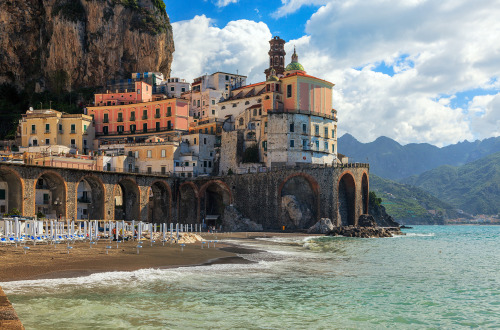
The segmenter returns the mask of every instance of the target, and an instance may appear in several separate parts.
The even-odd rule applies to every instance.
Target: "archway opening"
[[[205,187],[202,200],[203,210],[202,218],[207,226],[214,226],[218,228],[222,223],[222,221],[225,209],[231,202],[230,192],[227,187],[217,182],[211,182]]]
[[[313,183],[304,176],[300,175],[296,175],[287,180],[283,185],[281,191],[281,224],[287,229],[295,230],[308,229],[316,223],[318,215],[317,202],[318,197],[316,191],[313,186]]]
[[[114,196],[115,204],[115,220],[127,220],[125,221],[138,220],[140,217],[140,196],[139,189],[136,183],[129,179],[121,179],[115,187],[115,192]]]
[[[66,186],[64,181],[61,177],[54,173],[43,173],[38,179],[35,186],[35,213],[40,216],[42,215],[48,218],[56,219],[66,217]]]
[[[179,210],[178,223],[189,224],[197,223],[198,219],[198,199],[197,194],[194,187],[188,184],[185,184],[180,187],[179,192]]]
[[[362,196],[363,210],[363,214],[367,214],[368,212],[369,194],[369,190],[368,177],[366,173],[364,173],[362,179]]]
[[[13,170],[1,168],[0,171],[0,214],[10,213],[17,211],[20,213],[22,212],[22,205],[23,199],[22,184],[20,179],[18,175],[17,176]]]
[[[171,204],[171,200],[170,191],[166,183],[162,182],[156,182],[150,187],[149,200],[148,219],[154,223],[166,223],[171,222],[170,214]]]
[[[105,194],[103,184],[95,177],[88,176],[83,178],[78,184],[77,191],[77,219],[82,219],[97,220],[104,219],[104,198]]]
[[[354,178],[349,173],[344,174],[339,182],[338,192],[338,196],[340,223],[343,226],[355,225],[355,183]]]

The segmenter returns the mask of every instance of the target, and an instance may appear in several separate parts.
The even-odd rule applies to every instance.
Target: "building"
[[[94,119],[96,135],[99,139],[99,143],[114,141],[119,141],[130,143],[135,141],[142,142],[153,135],[163,137],[181,132],[188,132],[189,124],[188,101],[180,98],[168,98],[164,95],[153,95],[152,85],[137,80],[134,91],[124,90],[108,91],[102,94],[95,94],[95,106],[86,108],[86,113]]]
[[[175,156],[175,167],[174,172],[182,177],[195,177],[201,175],[211,175],[216,169],[215,162],[216,154],[215,150],[216,136],[212,134],[196,133],[183,136],[178,150]]]
[[[268,53],[269,55],[269,68],[265,70],[266,80],[273,75],[271,70],[274,70],[274,75],[281,77],[285,70],[284,62],[286,53],[284,49],[285,41],[277,36],[269,41],[270,45],[270,49]]]
[[[247,171],[251,167],[291,166],[301,164],[332,164],[337,162],[337,125],[336,110],[332,108],[332,93],[333,83],[308,75],[299,61],[295,49],[290,63],[282,70],[282,75],[277,76],[276,67],[281,65],[282,43],[274,37],[271,41],[270,66],[265,72],[268,76],[266,81],[232,90],[228,98],[219,103],[220,108],[219,113],[232,122],[230,132],[222,133],[220,169],[222,174],[228,171]],[[245,151],[250,147],[258,149],[258,157],[248,159],[250,153]]]
[[[188,93],[190,90],[190,84],[184,79],[173,77],[165,80],[158,86],[157,85],[156,91],[166,95],[170,98],[182,98],[184,93]]]
[[[92,117],[82,114],[69,114],[50,109],[44,110],[35,110],[31,109],[22,115],[20,122],[20,129],[22,148],[46,149],[50,149],[56,146],[65,146],[70,148],[76,153],[88,154],[90,151],[94,150],[93,143],[95,136],[95,132],[93,124]]]

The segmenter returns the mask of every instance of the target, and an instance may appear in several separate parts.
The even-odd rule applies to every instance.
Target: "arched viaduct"
[[[280,229],[284,226],[289,229],[301,229],[308,228],[321,218],[329,218],[338,225],[357,225],[359,216],[368,210],[369,168],[368,164],[351,164],[347,166],[279,168],[269,172],[215,177],[205,177],[193,179],[143,174],[84,170],[42,166],[4,163],[0,165],[0,190],[4,190],[3,209],[7,212],[17,209],[25,216],[33,216],[41,210],[49,211],[53,217],[79,219],[78,208],[81,203],[87,204],[86,219],[116,219],[158,222],[200,223],[208,215],[222,215],[226,206],[233,205],[243,216],[263,225],[263,229]]]

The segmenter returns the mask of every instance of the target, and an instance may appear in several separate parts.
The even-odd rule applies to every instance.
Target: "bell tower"
[[[269,68],[264,71],[266,75],[266,81],[269,77],[273,68],[275,71],[277,76],[283,76],[283,72],[285,71],[285,57],[286,53],[284,49],[285,41],[277,36],[269,41],[270,45],[270,51],[268,52],[269,56]]]

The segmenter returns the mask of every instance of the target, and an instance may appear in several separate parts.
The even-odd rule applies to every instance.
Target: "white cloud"
[[[223,7],[224,7],[232,3],[236,3],[239,1],[237,0],[217,0],[216,5],[216,6],[220,8]]]
[[[197,16],[191,20],[172,23],[175,47],[174,59],[172,67],[172,76],[184,78],[189,81],[203,74],[220,71],[234,73],[238,70],[239,74],[248,75],[248,81],[259,81],[267,64],[269,41],[272,37],[268,27],[265,23],[245,20],[231,21],[223,29],[212,25],[212,20],[204,16]]]
[[[287,62],[295,44],[300,60],[309,74],[334,82],[334,106],[338,111],[340,131],[350,133],[363,142],[371,141],[381,135],[388,136],[402,143],[421,142],[444,145],[466,139],[483,138],[500,134],[500,61],[500,0],[445,0],[441,1],[423,0],[323,0],[312,3],[322,5],[308,20],[304,36],[286,44]],[[261,81],[267,62],[268,41],[272,36],[266,24],[243,20],[231,22],[223,28],[217,28],[206,16],[197,16],[192,20],[173,24],[176,49],[173,71],[174,75],[190,79],[206,72],[224,71],[239,72],[250,76],[249,82]],[[273,14],[280,17],[294,12],[312,2],[303,0],[282,0],[283,6]],[[476,96],[468,103],[459,104],[460,108],[451,108],[457,101],[456,93],[485,88],[492,95]],[[380,63],[393,68],[394,74],[375,72]]]

